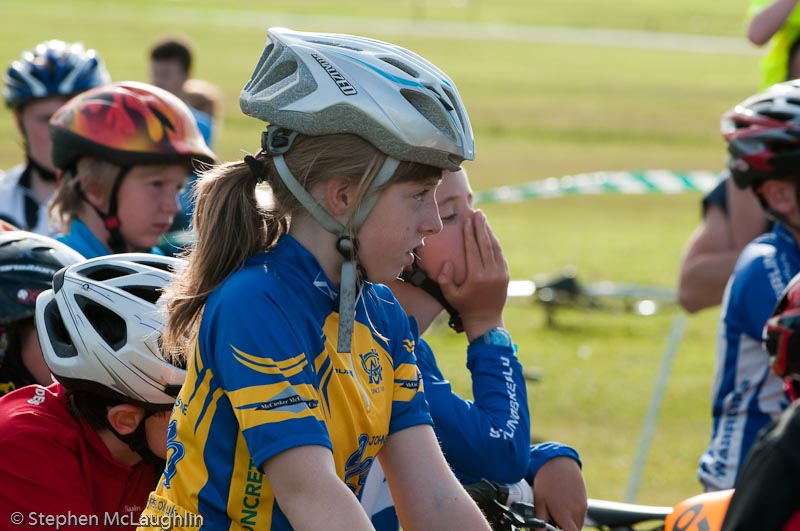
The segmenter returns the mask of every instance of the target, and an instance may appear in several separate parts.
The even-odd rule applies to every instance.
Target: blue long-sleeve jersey
[[[580,464],[578,453],[571,447],[555,442],[530,445],[530,418],[525,381],[521,365],[513,348],[481,344],[469,345],[467,352],[467,367],[471,373],[474,400],[466,400],[453,391],[449,381],[444,378],[429,344],[421,337],[416,347],[417,365],[421,372],[435,432],[448,462],[462,484],[469,484],[484,478],[500,483],[514,483],[524,478],[530,483],[539,469],[550,459],[562,456],[573,458]],[[362,501],[377,531],[397,531],[398,524],[392,501],[380,467],[374,464],[364,491]]]
[[[456,394],[441,373],[429,344],[421,337],[416,351],[418,366],[422,374],[435,431],[447,460],[462,483],[467,484],[484,478],[501,483],[513,483],[523,478],[530,481],[541,466],[550,459],[560,456],[567,456],[579,461],[578,452],[567,446],[553,442],[530,445],[530,419],[526,387],[521,364],[512,348],[481,344],[469,345],[467,352],[467,367],[471,373],[474,401],[464,399]]]

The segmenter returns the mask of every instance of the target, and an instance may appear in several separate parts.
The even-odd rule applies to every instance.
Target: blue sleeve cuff
[[[568,457],[574,459],[581,468],[583,466],[578,453],[574,448],[557,442],[547,442],[543,443],[530,445],[530,462],[526,479],[531,484],[535,476],[538,471],[545,463],[554,458],[559,457]]]

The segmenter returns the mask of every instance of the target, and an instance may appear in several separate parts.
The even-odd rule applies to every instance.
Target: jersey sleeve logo
[[[294,395],[277,398],[257,405],[255,409],[264,411],[282,408],[282,409],[297,410],[297,408],[291,407],[299,404],[303,404],[311,410],[319,406],[319,401],[315,399],[306,399],[296,394]]]
[[[402,388],[412,390],[417,390],[421,389],[422,385],[422,377],[419,369],[415,367],[416,371],[414,378],[410,379],[402,379],[396,378],[395,380]]]

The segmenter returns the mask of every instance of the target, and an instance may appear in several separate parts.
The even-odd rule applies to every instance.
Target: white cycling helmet
[[[163,328],[163,317],[157,303],[162,291],[185,264],[185,260],[149,254],[129,253],[100,257],[69,266],[59,271],[53,279],[53,289],[41,293],[36,304],[36,325],[45,361],[55,377],[68,389],[95,394],[152,409],[170,409],[185,378],[186,371],[167,362],[160,353],[159,341]]]
[[[445,73],[417,54],[392,44],[352,35],[296,32],[283,28],[270,28],[268,32],[268,41],[250,79],[240,94],[240,107],[245,114],[269,123],[269,128],[262,136],[262,148],[270,156],[282,181],[310,214],[327,230],[337,236],[337,249],[345,258],[341,271],[338,352],[350,352],[357,289],[357,243],[351,241],[377,201],[380,188],[393,176],[402,160],[456,171],[464,160],[474,160],[474,139],[467,113],[455,85]],[[310,136],[337,134],[353,134],[364,139],[388,156],[368,187],[364,198],[348,222],[344,225],[328,213],[303,187],[287,166],[283,156],[289,150],[298,133]]]
[[[245,114],[284,128],[311,136],[342,133],[358,135],[392,158],[425,164],[456,171],[463,160],[474,160],[474,139],[467,113],[455,85],[449,77],[437,67],[413,52],[385,42],[351,35],[297,32],[282,28],[270,28],[268,32],[268,42],[250,80],[241,92],[239,105]]]

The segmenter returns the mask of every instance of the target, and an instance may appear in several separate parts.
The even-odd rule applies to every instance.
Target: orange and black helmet
[[[176,96],[160,88],[144,83],[127,81],[103,86],[85,92],[73,98],[57,111],[50,120],[54,165],[63,170],[70,169],[81,156],[93,156],[123,167],[143,165],[185,163],[191,166],[195,160],[207,163],[215,163],[215,155],[205,142],[187,105]]]

